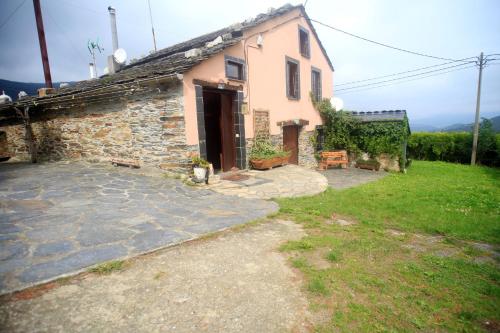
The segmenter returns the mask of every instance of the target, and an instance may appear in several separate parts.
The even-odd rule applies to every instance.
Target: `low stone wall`
[[[138,96],[129,97],[67,109],[63,111],[48,108],[35,110],[31,121],[40,160],[66,160],[81,159],[98,162],[109,161],[110,157],[138,160],[144,165],[159,167],[182,173],[188,169],[191,154],[198,151],[198,145],[188,146],[186,143],[182,85],[178,82],[155,86]],[[0,127],[0,131],[6,131],[9,152],[14,155],[14,160],[30,160],[24,136],[24,125],[14,125]]]

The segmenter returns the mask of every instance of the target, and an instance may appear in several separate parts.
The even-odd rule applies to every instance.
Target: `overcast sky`
[[[311,18],[364,37],[402,48],[445,58],[458,59],[476,56],[483,50],[485,54],[500,53],[500,1],[496,0],[362,0],[309,0],[306,9]],[[88,78],[90,56],[87,49],[88,40],[98,40],[105,50],[97,61],[100,74],[105,66],[105,56],[112,50],[107,5],[113,5],[117,11],[117,21],[120,47],[126,49],[130,59],[146,55],[153,47],[147,0],[41,0],[53,81],[74,81]],[[455,122],[472,121],[474,115],[478,72],[476,67],[437,76],[358,92],[339,91],[335,94],[343,99],[346,109],[363,111],[390,109],[406,109],[413,122],[432,122],[436,125],[444,125]],[[184,0],[180,1],[151,0],[158,47],[162,48],[198,35],[215,30],[266,11],[270,7],[279,7],[286,2],[276,0],[262,1],[213,0],[209,1]],[[315,25],[320,37],[335,67],[334,84],[380,76],[445,62],[404,53],[368,43],[329,29]],[[43,73],[37,36],[32,1],[27,0],[12,18],[0,29],[0,78],[16,81],[43,82]],[[482,115],[489,116],[500,114],[500,60],[483,71]],[[0,26],[19,4],[23,0],[0,0]],[[290,36],[294,42],[297,36]]]

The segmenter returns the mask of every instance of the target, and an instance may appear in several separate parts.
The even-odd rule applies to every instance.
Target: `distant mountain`
[[[469,132],[473,130],[473,123],[466,124],[458,123],[452,125],[441,127],[436,127],[431,125],[419,124],[412,124],[411,127],[412,132]],[[496,116],[489,119],[492,123],[494,132],[500,132],[500,116]]]
[[[25,91],[29,95],[37,95],[37,90],[40,88],[45,87],[45,83],[35,83],[19,82],[0,79],[0,94],[2,90],[3,91],[14,100],[17,100],[18,93],[21,91]],[[54,82],[53,85],[55,87],[59,87],[60,82]],[[69,84],[74,83],[72,82],[68,82]]]
[[[438,131],[439,129],[438,127],[430,125],[415,123],[416,124],[411,124],[411,131],[414,132],[431,132]]]
[[[446,132],[465,132],[472,131],[473,129],[473,124],[452,124],[454,125],[447,126],[440,129],[439,130],[439,131]]]

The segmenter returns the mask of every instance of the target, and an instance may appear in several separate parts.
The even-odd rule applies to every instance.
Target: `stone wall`
[[[315,153],[313,144],[310,139],[315,135],[315,131],[305,131],[305,127],[301,127],[299,130],[299,137],[298,139],[299,151],[298,155],[299,165],[309,168],[316,168],[318,164],[315,158],[314,153]],[[283,129],[281,128],[280,134],[276,135],[270,135],[270,140],[273,145],[282,149],[283,145]],[[251,150],[253,143],[253,139],[247,139],[247,155],[250,155]],[[249,162],[247,160],[247,165],[250,166]]]
[[[39,160],[63,160],[82,159],[90,161],[103,162],[115,157],[140,161],[142,165],[159,167],[179,172],[185,172],[189,166],[191,153],[198,151],[198,145],[190,146],[186,145],[182,85],[178,82],[153,86],[140,95],[80,106],[63,111],[45,108],[36,110],[32,116],[32,127],[35,134]],[[9,150],[16,160],[28,160],[29,156],[24,137],[24,125],[19,125],[0,127],[0,131],[6,131]]]

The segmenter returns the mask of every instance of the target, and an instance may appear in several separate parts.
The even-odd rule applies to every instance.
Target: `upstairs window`
[[[300,99],[300,73],[299,62],[293,59],[286,57],[286,91],[288,99]]]
[[[229,56],[225,56],[225,67],[226,77],[229,79],[243,81],[245,80],[245,61],[242,59],[237,58]]]
[[[299,27],[299,41],[300,51],[301,55],[307,58],[311,57],[310,56],[310,50],[309,33],[307,30],[300,26]]]
[[[311,89],[313,97],[315,101],[321,101],[322,99],[322,88],[321,75],[321,71],[318,69],[313,67],[311,70]]]

